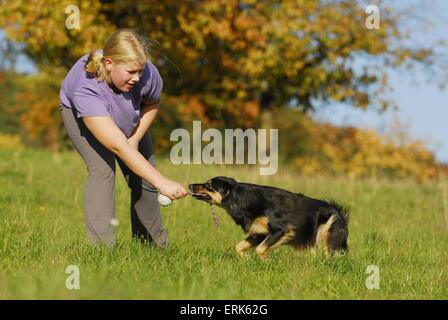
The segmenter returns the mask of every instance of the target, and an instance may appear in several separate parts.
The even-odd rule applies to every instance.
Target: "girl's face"
[[[111,59],[105,59],[105,65],[109,75],[106,75],[106,80],[108,84],[111,88],[116,89],[122,92],[128,92],[137,84],[141,77],[143,72],[144,65],[136,62],[130,62],[126,64],[116,64],[112,63]]]

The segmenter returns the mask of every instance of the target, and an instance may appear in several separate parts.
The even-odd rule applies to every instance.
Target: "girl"
[[[163,82],[157,69],[149,60],[145,44],[138,34],[131,29],[120,29],[111,35],[106,41],[102,50],[92,52],[81,57],[70,70],[63,82],[60,94],[60,110],[68,136],[86,164],[88,176],[85,188],[84,208],[87,233],[92,244],[104,243],[109,246],[113,246],[115,242],[115,201],[114,197],[115,185],[115,161],[116,159],[131,190],[131,220],[133,236],[145,241],[154,241],[159,247],[165,247],[167,243],[167,234],[162,223],[157,196],[157,190],[172,200],[186,196],[186,190],[178,183],[165,178],[154,166],[151,137],[148,130],[157,113]]]

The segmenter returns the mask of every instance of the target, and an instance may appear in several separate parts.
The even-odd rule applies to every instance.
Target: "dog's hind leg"
[[[348,230],[346,226],[346,222],[339,217],[335,214],[333,214],[326,223],[319,226],[318,231],[316,237],[316,247],[321,248],[325,256],[327,257],[331,256],[333,252],[340,251],[346,253],[348,252],[347,238],[348,236]]]
[[[256,251],[258,255],[261,259],[267,258],[268,252],[273,249],[283,244],[288,243],[292,239],[293,239],[295,235],[295,229],[289,226],[281,229],[274,230],[273,232],[269,233],[267,237],[257,246]]]
[[[316,247],[322,249],[324,253],[324,255],[328,257],[329,256],[328,241],[329,231],[332,225],[336,218],[336,215],[332,215],[325,224],[323,224],[318,227],[318,231],[316,237]]]
[[[238,256],[242,257],[245,255],[245,251],[259,244],[266,238],[267,234],[251,234],[244,240],[238,243],[235,248],[238,255]]]

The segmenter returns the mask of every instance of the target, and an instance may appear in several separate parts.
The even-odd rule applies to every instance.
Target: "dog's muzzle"
[[[211,202],[212,201],[212,197],[210,196],[209,191],[205,188],[203,184],[190,184],[189,187],[190,193],[195,199],[200,200],[207,202]]]

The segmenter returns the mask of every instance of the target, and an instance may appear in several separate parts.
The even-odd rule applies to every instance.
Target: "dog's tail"
[[[327,208],[329,217],[327,221],[319,226],[316,238],[316,244],[323,249],[325,255],[328,256],[334,251],[338,251],[348,252],[348,246],[347,242],[348,234],[349,208],[340,204],[333,200],[329,200],[329,207]]]

